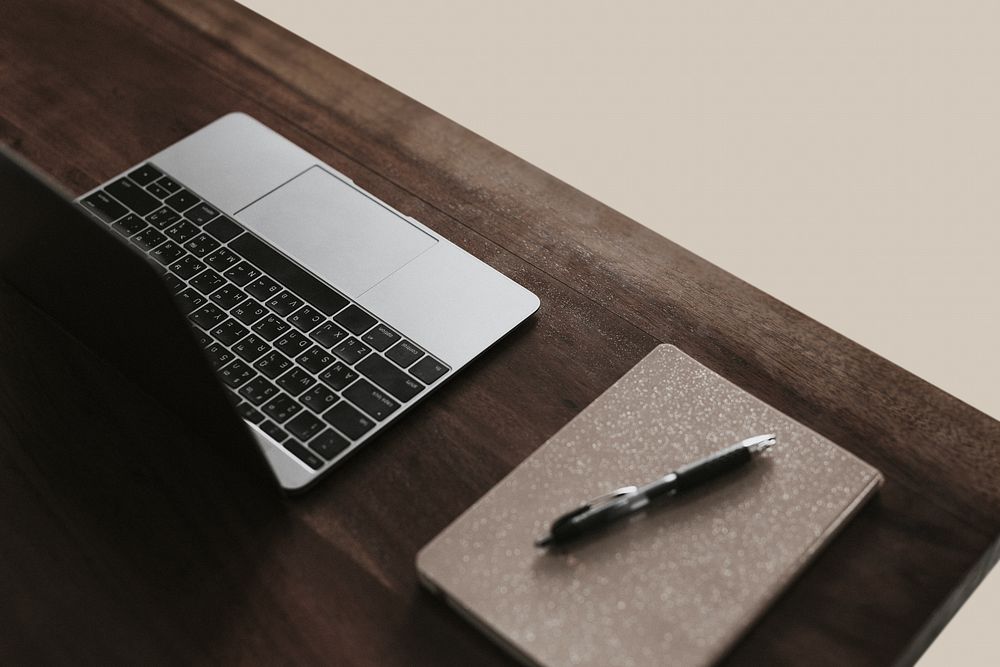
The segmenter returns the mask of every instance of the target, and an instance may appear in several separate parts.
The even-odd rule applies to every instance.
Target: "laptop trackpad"
[[[436,243],[435,239],[364,193],[319,167],[315,166],[238,212],[234,217],[275,247],[351,297],[357,297]]]

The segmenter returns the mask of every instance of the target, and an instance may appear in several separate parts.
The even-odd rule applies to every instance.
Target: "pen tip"
[[[547,536],[537,539],[533,544],[538,548],[544,548],[548,546],[551,541],[551,536]]]
[[[744,444],[753,454],[761,453],[771,448],[776,442],[776,434],[766,434],[753,437],[744,442]]]

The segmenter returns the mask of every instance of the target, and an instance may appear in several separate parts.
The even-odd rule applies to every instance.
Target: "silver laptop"
[[[354,184],[352,180],[245,114],[233,113],[214,122],[79,198],[78,203],[151,259],[170,286],[243,418],[250,426],[282,486],[293,491],[309,485],[400,416],[537,309],[539,298],[412,218],[402,214]]]

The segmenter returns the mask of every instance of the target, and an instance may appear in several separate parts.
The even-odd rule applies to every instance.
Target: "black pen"
[[[627,486],[589,502],[561,516],[552,523],[549,535],[536,540],[535,545],[539,547],[558,546],[583,535],[599,529],[619,519],[630,515],[644,508],[657,498],[675,495],[708,481],[750,462],[755,457],[775,444],[777,438],[773,433],[751,437],[698,461],[684,466],[641,487]]]

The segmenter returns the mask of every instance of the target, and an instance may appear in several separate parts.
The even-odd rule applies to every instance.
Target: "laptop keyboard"
[[[153,261],[196,330],[198,339],[244,419],[253,424],[311,468],[317,471],[335,460],[355,443],[371,437],[390,416],[421,397],[427,386],[444,376],[450,369],[388,325],[287,258],[154,166],[147,163],[80,200],[80,204]]]

